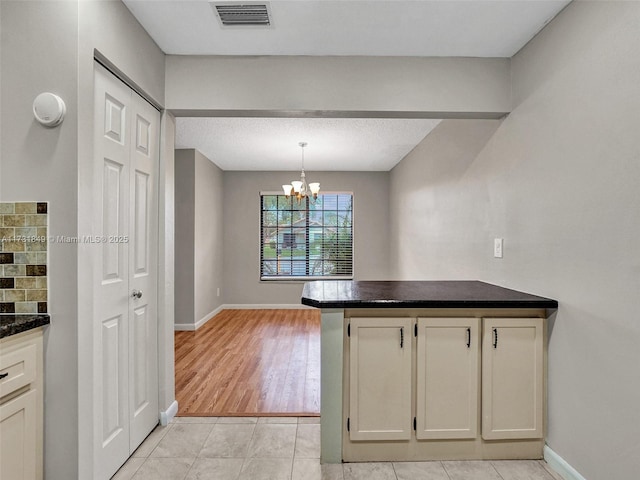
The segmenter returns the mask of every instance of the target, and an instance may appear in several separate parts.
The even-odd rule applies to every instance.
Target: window
[[[349,193],[334,193],[320,194],[315,201],[305,198],[299,203],[295,197],[287,197],[283,195],[262,193],[261,198],[261,231],[260,250],[261,280],[290,278],[302,279],[311,278],[352,278],[353,272],[353,195]]]

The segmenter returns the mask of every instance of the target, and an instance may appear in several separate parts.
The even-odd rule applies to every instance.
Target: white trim
[[[174,418],[178,411],[178,404],[176,400],[174,400],[166,411],[160,413],[160,425],[164,426],[168,425]]]
[[[236,309],[309,309],[315,307],[312,307],[300,304],[222,304],[213,311],[206,315],[195,324],[187,323],[174,324],[174,331],[195,331],[197,330],[208,321],[223,310]]]
[[[561,476],[564,480],[587,480],[567,462],[547,445],[545,445],[543,451],[544,459],[551,468]]]
[[[196,329],[195,324],[174,324],[174,331],[195,331]]]
[[[174,331],[195,331],[205,324],[207,322],[224,309],[224,305],[220,305],[215,309],[211,312],[207,314],[199,320],[194,324],[190,323],[184,324],[185,323],[179,324],[174,324]]]
[[[195,323],[195,330],[199,329],[200,327],[210,320],[224,309],[224,305],[220,305],[215,309],[207,314]]]
[[[226,304],[223,305],[224,309],[304,309],[315,308],[300,304]]]

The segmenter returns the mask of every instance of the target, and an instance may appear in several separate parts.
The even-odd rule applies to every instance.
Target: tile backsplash
[[[48,204],[44,202],[1,202],[0,207],[0,313],[47,313],[48,287],[47,275],[48,223]]]

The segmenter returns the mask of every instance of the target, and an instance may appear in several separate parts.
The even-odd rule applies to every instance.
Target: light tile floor
[[[338,465],[320,465],[320,427],[318,418],[274,417],[177,417],[171,425],[157,427],[116,474],[112,480],[413,480],[563,480],[543,461],[462,461],[357,463]]]

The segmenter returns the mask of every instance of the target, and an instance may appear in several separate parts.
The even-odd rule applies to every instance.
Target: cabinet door
[[[417,422],[416,437],[420,439],[461,439],[476,438],[478,432],[479,400],[479,318],[418,318],[417,360],[417,397],[416,418]]]
[[[350,396],[349,412],[351,440],[408,440],[411,435],[411,379],[412,357],[412,318],[352,318],[350,322]]]
[[[0,406],[0,479],[31,480],[36,480],[37,451],[36,408],[37,401],[36,390],[30,390]]]
[[[534,439],[543,437],[543,403],[544,399],[543,386],[543,318],[485,318],[482,349],[482,437],[487,440],[502,439]]]

